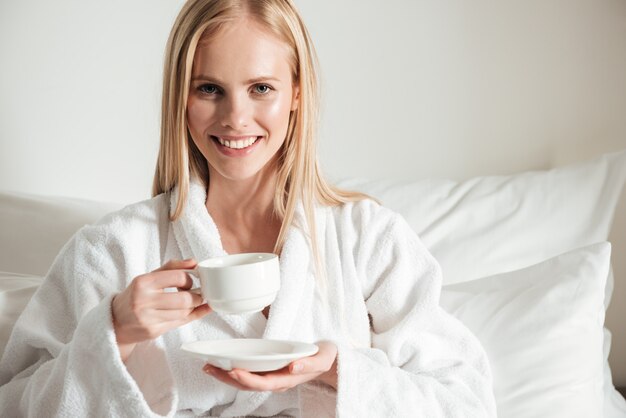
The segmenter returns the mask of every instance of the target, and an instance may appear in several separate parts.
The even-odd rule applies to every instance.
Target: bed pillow
[[[523,417],[582,418],[603,416],[603,363],[602,359],[604,310],[603,297],[610,264],[610,244],[605,242],[578,249],[524,269],[466,282],[443,286],[441,298],[442,307],[466,325],[480,340],[488,355],[494,377],[494,388],[499,416],[510,418]]]
[[[99,202],[72,198],[38,196],[20,193],[0,192],[0,259],[0,270],[28,274],[45,275],[62,247],[76,231],[86,224],[93,223],[106,214],[120,208],[119,204]]]
[[[0,272],[0,358],[4,351],[12,330],[19,316],[42,281],[43,277],[4,272]]]
[[[479,177],[460,182],[449,180],[424,180],[407,182],[354,179],[339,182],[338,186],[363,191],[380,200],[382,204],[402,214],[442,266],[444,284],[460,282],[518,269],[535,264],[570,250],[601,241],[607,241],[615,209],[626,180],[626,150],[578,164],[546,171],[525,172],[516,175]]]

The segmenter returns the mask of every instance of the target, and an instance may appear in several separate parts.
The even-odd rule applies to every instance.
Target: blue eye
[[[199,91],[206,94],[210,94],[210,95],[219,93],[218,87],[214,85],[210,84],[205,84],[198,87]]]

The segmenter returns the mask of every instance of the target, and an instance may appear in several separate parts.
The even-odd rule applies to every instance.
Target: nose
[[[249,123],[251,106],[245,98],[230,96],[224,102],[221,111],[220,119],[222,127],[231,129],[236,131],[247,127]]]

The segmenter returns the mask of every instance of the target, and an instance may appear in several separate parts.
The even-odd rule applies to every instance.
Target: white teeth
[[[216,137],[219,143],[222,145],[232,149],[241,149],[246,148],[255,143],[258,137],[250,137],[244,140],[225,140],[220,137]]]

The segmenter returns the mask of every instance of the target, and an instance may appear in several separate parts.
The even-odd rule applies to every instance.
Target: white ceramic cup
[[[280,279],[279,260],[277,254],[265,253],[241,253],[208,259],[200,262],[195,269],[185,271],[199,278],[200,287],[190,291],[200,294],[214,311],[229,314],[237,314],[253,312],[258,312],[273,302],[280,287]]]

